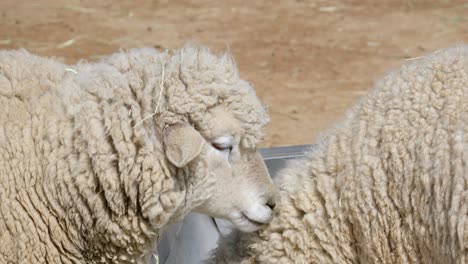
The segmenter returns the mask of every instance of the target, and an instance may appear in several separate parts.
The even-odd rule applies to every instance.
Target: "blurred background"
[[[24,48],[36,54],[54,56],[68,63],[74,63],[81,59],[92,61],[123,48],[150,46],[165,49],[179,48],[186,42],[190,40],[205,44],[218,51],[230,50],[234,55],[243,78],[253,82],[259,96],[268,107],[272,120],[268,128],[268,136],[262,146],[274,146],[308,144],[340,118],[348,107],[371,88],[372,82],[407,59],[417,57],[441,48],[468,41],[468,0],[323,0],[243,1],[239,0],[219,1],[208,0],[188,1],[181,0],[163,1],[127,0],[123,1],[105,0],[28,0],[0,0],[0,49]]]

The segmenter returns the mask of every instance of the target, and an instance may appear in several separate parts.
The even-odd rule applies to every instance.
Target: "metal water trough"
[[[153,263],[164,264],[193,264],[200,263],[208,257],[211,250],[215,249],[220,235],[226,235],[232,231],[232,225],[226,220],[212,218],[208,216],[194,213],[187,216],[182,223],[172,225],[163,232],[158,245],[157,252],[153,257]],[[260,150],[272,178],[276,176],[278,171],[285,166],[287,160],[303,157],[305,152],[310,146],[308,145],[297,146],[266,148]]]

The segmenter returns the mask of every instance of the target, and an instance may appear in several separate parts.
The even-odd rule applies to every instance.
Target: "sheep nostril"
[[[271,201],[268,201],[266,205],[272,210],[274,210],[274,209],[276,205],[275,201],[273,200],[269,200]]]

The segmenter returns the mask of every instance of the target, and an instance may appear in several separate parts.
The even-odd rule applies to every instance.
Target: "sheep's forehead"
[[[206,116],[210,120],[201,127],[203,133],[205,137],[209,139],[213,139],[226,136],[241,137],[243,133],[242,123],[237,119],[234,116],[227,107],[221,105],[213,108],[209,110]]]

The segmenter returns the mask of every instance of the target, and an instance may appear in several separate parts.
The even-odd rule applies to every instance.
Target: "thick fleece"
[[[76,65],[65,65],[55,60],[32,55],[25,51],[0,51],[0,263],[143,263],[155,247],[160,229],[168,223],[180,219],[200,202],[204,190],[196,190],[197,184],[208,180],[189,177],[189,169],[178,169],[165,158],[161,137],[164,127],[181,122],[192,124],[205,138],[210,138],[211,115],[207,111],[222,104],[238,121],[243,130],[241,141],[244,146],[253,147],[263,135],[262,129],[268,120],[265,110],[258,100],[252,87],[239,77],[236,66],[229,55],[216,56],[206,49],[188,45],[180,50],[163,52],[148,48],[123,51],[93,64],[83,62]]]
[[[222,241],[217,253],[211,261],[215,263],[361,263],[468,263],[468,46],[459,46],[439,51],[429,56],[410,61],[376,83],[374,89],[353,108],[336,128],[324,135],[304,159],[293,161],[280,174],[278,181],[281,197],[277,205],[277,216],[266,229],[253,234],[235,234],[227,240]]]

